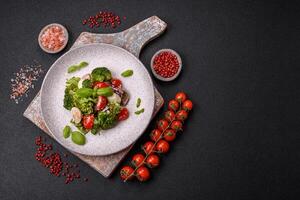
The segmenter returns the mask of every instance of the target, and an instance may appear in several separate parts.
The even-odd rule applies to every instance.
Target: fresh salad
[[[92,134],[96,134],[103,130],[109,129],[115,126],[119,121],[126,120],[129,115],[128,109],[126,107],[129,100],[129,94],[123,89],[121,80],[112,77],[110,70],[105,67],[99,67],[92,70],[92,72],[81,77],[72,77],[66,81],[66,85],[63,104],[66,109],[71,111],[72,115],[71,123],[75,125],[81,133],[85,134],[90,131]],[[74,137],[74,141],[72,136],[73,143],[74,142],[81,145],[85,143],[82,140],[78,142],[78,133]],[[65,138],[69,137],[70,128],[66,128],[64,131],[64,136]]]

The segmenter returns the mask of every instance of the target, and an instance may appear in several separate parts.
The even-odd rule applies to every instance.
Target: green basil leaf
[[[127,70],[123,72],[120,74],[124,77],[129,77],[133,75],[133,70]]]
[[[81,88],[77,90],[76,93],[79,97],[86,98],[92,96],[93,92],[93,89],[89,88]]]
[[[110,87],[104,87],[106,88],[101,88],[97,89],[97,95],[99,96],[103,96],[108,97],[113,95],[113,89]]]
[[[71,130],[70,126],[66,125],[63,130],[63,134],[64,138],[68,138],[70,136]]]
[[[136,107],[139,108],[141,104],[141,100],[142,99],[138,98],[136,103]]]
[[[142,108],[142,109],[135,112],[136,115],[138,115],[144,112],[144,108]]]

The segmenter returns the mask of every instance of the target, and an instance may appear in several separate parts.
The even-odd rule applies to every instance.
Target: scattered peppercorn
[[[93,16],[89,16],[89,18],[85,19],[82,21],[82,25],[86,25],[91,29],[96,27],[97,28],[101,27],[104,28],[115,28],[121,24],[121,17],[112,12],[105,11],[101,11],[99,12]],[[127,17],[123,17],[123,20],[127,19],[125,18]]]
[[[36,152],[35,155],[35,159],[41,163],[44,167],[49,168],[50,173],[58,177],[62,176],[65,177],[65,184],[72,182],[76,179],[80,179],[80,171],[78,168],[78,164],[72,164],[62,160],[62,155],[58,152],[52,152],[53,148],[51,144],[45,144],[45,138],[43,142],[43,140],[41,136],[35,138],[35,143],[38,147]],[[64,157],[67,157],[68,154],[64,153]],[[84,180],[85,182],[89,179],[85,178]]]

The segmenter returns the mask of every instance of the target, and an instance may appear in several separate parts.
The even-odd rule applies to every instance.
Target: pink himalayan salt
[[[53,51],[57,51],[58,50],[64,45],[65,41],[65,35],[63,29],[60,27],[55,25],[50,27],[45,30],[41,37],[41,42],[42,46],[43,46],[48,49]]]

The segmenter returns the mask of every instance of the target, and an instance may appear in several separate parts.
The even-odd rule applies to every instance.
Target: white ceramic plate
[[[154,107],[154,91],[152,81],[148,72],[142,63],[133,55],[122,48],[106,44],[90,44],[69,51],[59,58],[50,68],[43,82],[41,92],[41,101],[42,113],[47,127],[51,133],[62,145],[70,150],[81,154],[90,155],[106,155],[115,153],[122,150],[135,142],[144,131],[150,122]],[[81,146],[73,143],[70,138],[66,139],[63,136],[62,131],[65,125],[70,125],[74,131],[76,128],[69,123],[72,117],[70,111],[63,108],[63,100],[66,80],[74,76],[80,77],[91,72],[94,68],[103,66],[111,70],[113,77],[119,78],[122,82],[125,89],[130,94],[130,99],[127,107],[130,113],[128,120],[120,122],[113,128],[105,131],[101,131],[101,135],[94,135],[90,133],[86,134],[86,144]],[[82,61],[87,61],[89,65],[79,71],[69,74],[67,72],[67,68],[71,65],[80,63]],[[137,110],[136,103],[137,98],[142,98],[141,108],[145,108],[145,112],[139,115],[133,114]],[[135,72],[133,76],[124,78],[120,74],[127,69],[131,69]]]

